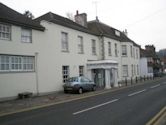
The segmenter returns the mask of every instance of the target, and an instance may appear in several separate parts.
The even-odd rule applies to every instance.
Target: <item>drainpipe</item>
[[[37,97],[39,94],[39,90],[38,77],[38,52],[35,52],[35,66],[36,80],[36,87]]]

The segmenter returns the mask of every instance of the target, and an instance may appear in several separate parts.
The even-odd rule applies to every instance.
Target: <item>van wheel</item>
[[[78,91],[79,94],[82,94],[83,93],[83,89],[81,88],[79,88]]]

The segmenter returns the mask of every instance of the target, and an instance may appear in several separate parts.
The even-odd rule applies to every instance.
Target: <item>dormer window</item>
[[[120,32],[116,30],[115,29],[115,34],[116,36],[120,36]]]
[[[3,24],[0,24],[0,39],[7,40],[11,40],[11,26]]]

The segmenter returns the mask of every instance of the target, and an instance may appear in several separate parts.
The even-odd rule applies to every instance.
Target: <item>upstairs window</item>
[[[127,46],[126,45],[122,45],[122,56],[127,56]]]
[[[115,42],[115,55],[117,58],[118,55],[117,44]]]
[[[68,44],[68,33],[62,32],[61,35],[61,47],[62,51],[66,52],[70,51],[67,49],[69,49]]]
[[[120,32],[116,30],[115,29],[115,34],[116,36],[120,36]]]
[[[108,55],[111,56],[111,42],[108,42]]]
[[[82,36],[78,36],[78,52],[79,54],[83,54],[83,37]]]
[[[22,28],[21,33],[21,42],[28,43],[32,43],[32,30],[28,29]]]
[[[133,50],[131,45],[130,47],[130,54],[132,58],[133,56]]]
[[[7,40],[11,40],[11,26],[2,24],[0,24],[0,39]]]
[[[96,42],[93,38],[92,41],[92,55],[96,55]]]

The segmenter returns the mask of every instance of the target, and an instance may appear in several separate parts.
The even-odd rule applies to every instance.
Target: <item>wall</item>
[[[28,91],[35,93],[37,93],[36,82],[36,72],[0,72],[0,100],[10,97],[15,97],[19,94],[17,93]],[[42,44],[42,42],[40,39],[43,32],[39,31],[32,30],[32,43],[22,43],[21,40],[21,27],[15,26],[12,25],[11,28],[12,32],[10,41],[0,39],[0,54],[17,55],[35,56],[35,53],[39,50],[38,45],[39,43]],[[37,40],[36,37],[36,36],[38,36]]]

